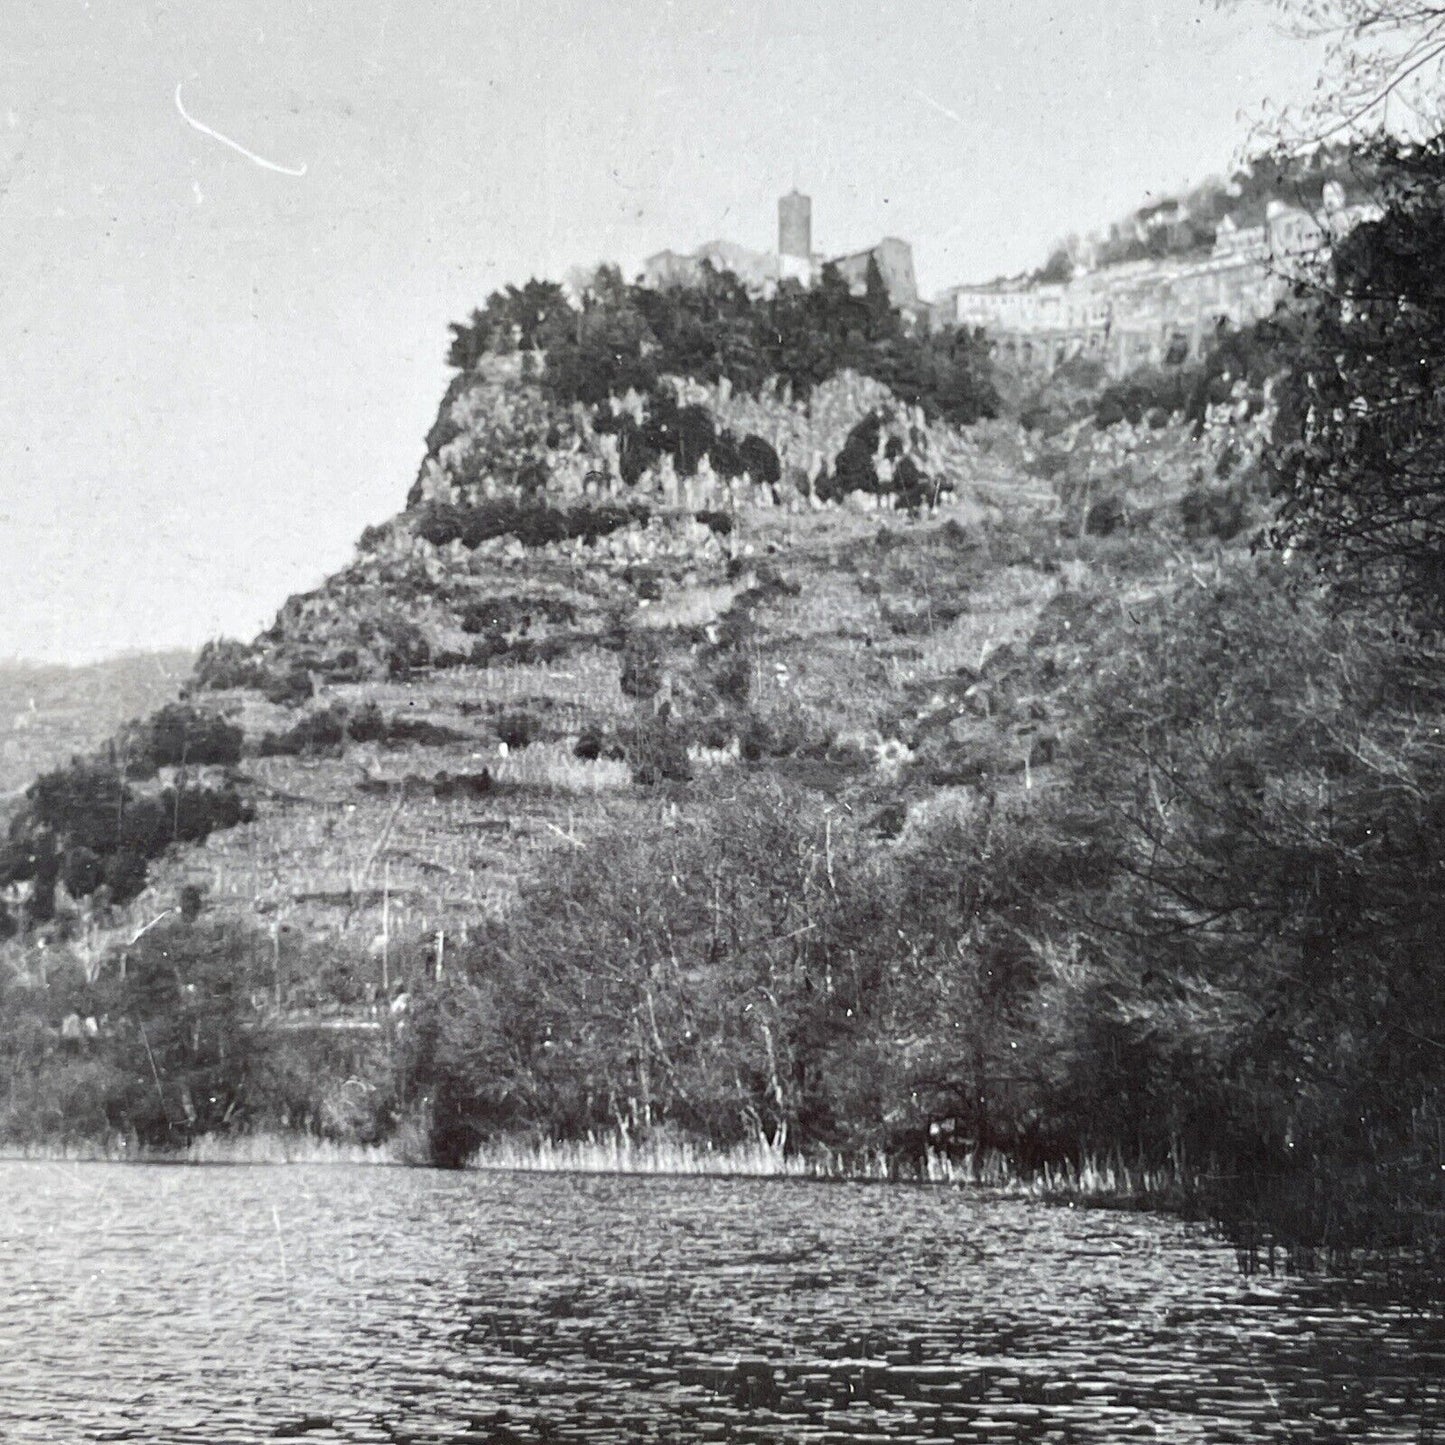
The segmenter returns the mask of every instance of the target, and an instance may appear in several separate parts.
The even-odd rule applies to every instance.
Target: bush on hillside
[[[632,630],[627,633],[623,644],[620,677],[620,688],[627,697],[642,701],[653,698],[661,688],[665,669],[665,650],[661,639],[654,632],[647,630]]]
[[[234,688],[258,688],[265,682],[265,669],[250,646],[232,639],[220,639],[207,642],[202,648],[192,672],[192,687],[205,690],[226,690]]]
[[[772,485],[781,481],[782,475],[781,461],[775,448],[766,439],[750,433],[742,441],[738,449],[738,458],[743,469],[756,483]]]
[[[1248,501],[1242,486],[1232,485],[1225,487],[1195,487],[1184,493],[1179,502],[1180,516],[1187,536],[1195,540],[1206,537],[1228,541],[1239,535],[1247,525]]]
[[[653,787],[668,783],[687,783],[693,778],[693,771],[685,733],[665,716],[660,715],[640,721],[627,730],[622,740],[624,755],[630,767],[632,781],[640,786]]]
[[[291,728],[280,734],[269,732],[263,735],[256,749],[260,757],[284,756],[318,756],[339,754],[344,747],[347,735],[347,716],[344,708],[334,704],[303,715]]]
[[[539,593],[495,596],[467,601],[459,615],[460,628],[468,634],[526,632],[537,622],[549,625],[563,625],[576,622],[577,610],[575,604],[563,598]]]
[[[730,513],[714,510],[703,510],[695,513],[695,520],[705,525],[716,535],[720,537],[728,537],[734,529],[734,520]]]
[[[281,673],[264,673],[261,683],[263,694],[268,701],[278,706],[297,707],[310,700],[316,693],[315,679],[309,669],[299,666],[293,666]]]
[[[1100,497],[1090,504],[1084,518],[1085,535],[1103,537],[1112,536],[1126,527],[1128,519],[1128,512],[1123,498],[1117,494],[1111,493]]]
[[[496,720],[495,729],[499,741],[512,751],[525,749],[542,735],[542,728],[538,718],[525,710],[513,710],[503,714]]]
[[[104,860],[100,854],[85,846],[76,846],[67,850],[62,860],[61,881],[72,898],[84,898],[94,893],[104,880]]]
[[[167,766],[232,765],[240,760],[244,735],[242,729],[215,713],[201,710],[185,703],[167,704],[143,722],[133,725],[126,734],[125,749],[129,763],[151,769]]]
[[[497,538],[513,536],[530,548],[571,539],[594,541],[625,526],[647,523],[651,510],[637,502],[626,506],[606,503],[575,506],[563,511],[537,501],[522,501],[503,498],[490,500],[473,506],[438,502],[428,503],[417,511],[415,523],[418,534],[434,545],[443,546],[457,540],[470,549]]]
[[[1135,426],[1147,420],[1187,414],[1204,374],[1199,366],[1171,368],[1142,368],[1108,385],[1099,397],[1094,413],[1095,425],[1103,430],[1125,421]]]

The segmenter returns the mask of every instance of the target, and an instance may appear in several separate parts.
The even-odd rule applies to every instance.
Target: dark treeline
[[[817,287],[785,281],[770,298],[752,295],[734,275],[705,266],[693,285],[654,289],[625,283],[614,267],[599,268],[575,308],[560,285],[536,280],[495,293],[466,323],[453,324],[449,363],[464,371],[490,352],[546,352],[542,384],[557,401],[596,404],[630,389],[651,393],[662,376],[686,376],[710,383],[726,377],[734,386],[753,393],[769,382],[786,382],[800,398],[842,370],[851,369],[886,383],[905,404],[921,406],[927,414],[965,425],[994,414],[998,406],[985,340],[979,332],[909,325],[892,306],[878,267],[870,265],[865,294],[855,295],[834,268],[826,268]]]

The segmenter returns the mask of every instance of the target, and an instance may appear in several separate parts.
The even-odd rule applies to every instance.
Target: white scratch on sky
[[[914,95],[936,111],[960,125],[966,124],[960,115],[942,104],[917,87],[910,87]]]
[[[289,167],[271,161],[249,150],[245,147],[192,117],[186,110],[181,99],[182,84],[178,83],[175,93],[176,108],[184,120],[195,129],[229,147],[261,167],[278,173],[294,177],[305,176],[307,169],[305,162],[298,168]]]

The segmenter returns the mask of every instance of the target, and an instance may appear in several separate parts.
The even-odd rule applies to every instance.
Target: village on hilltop
[[[1087,250],[1072,262],[1067,279],[1046,279],[1037,274],[950,286],[929,303],[920,298],[910,242],[891,235],[862,250],[831,257],[812,248],[812,199],[794,190],[779,199],[777,251],[759,251],[723,239],[710,242],[687,254],[666,249],[645,259],[639,280],[655,290],[694,282],[705,265],[737,275],[751,291],[770,295],[785,280],[813,286],[831,266],[856,295],[865,292],[870,263],[876,266],[893,306],[906,318],[924,325],[983,328],[1000,360],[1024,370],[1051,369],[1076,356],[1099,360],[1115,376],[1141,366],[1178,366],[1199,358],[1221,325],[1245,326],[1271,313],[1312,258],[1380,210],[1371,203],[1350,203],[1338,180],[1326,180],[1315,206],[1270,199],[1261,222],[1241,226],[1228,214],[1218,222],[1210,248],[1092,265]],[[1130,219],[1143,242],[1188,220],[1183,202],[1172,200],[1142,209]]]

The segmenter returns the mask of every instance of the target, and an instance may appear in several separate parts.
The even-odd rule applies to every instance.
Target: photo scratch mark
[[[175,93],[176,107],[183,120],[199,132],[220,142],[265,169],[292,177],[300,177],[306,175],[307,169],[305,162],[298,168],[289,167],[266,159],[196,119],[187,112],[181,99],[182,83],[178,83]]]
[[[931,108],[960,125],[965,125],[963,118],[955,111],[943,105],[918,87],[910,87],[913,94]]]

